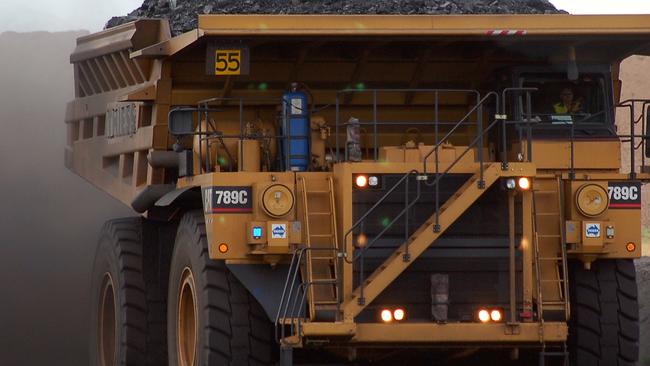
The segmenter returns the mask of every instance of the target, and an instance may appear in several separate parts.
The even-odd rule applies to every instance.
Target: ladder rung
[[[334,257],[316,257],[312,256],[311,259],[314,260],[332,260],[336,258],[336,257],[332,256]]]
[[[562,236],[558,234],[547,234],[539,235],[538,233],[538,238],[559,238]]]
[[[311,191],[307,191],[307,194],[328,194],[331,192],[328,190],[315,190]]]
[[[322,300],[324,301],[314,301],[314,305],[338,305],[338,301],[333,300],[329,301],[326,301]]]
[[[336,282],[336,278],[328,277],[326,278],[312,278],[311,282],[312,284],[325,285],[335,285],[337,281]]]
[[[533,190],[534,193],[541,194],[555,194],[558,192],[555,190]]]
[[[310,212],[307,214],[312,215],[330,215],[333,213],[331,212]]]
[[[540,212],[536,213],[536,216],[559,216],[559,212],[543,212],[539,213]]]
[[[313,237],[320,237],[324,238],[327,237],[331,237],[334,235],[330,234],[311,234],[308,236]]]
[[[315,285],[333,285],[337,283],[337,280],[335,279],[326,279],[320,278],[322,279],[312,279],[311,283]]]
[[[540,279],[539,282],[543,282],[547,283],[551,282],[552,283],[563,283],[564,281],[564,279]]]
[[[561,260],[564,258],[560,257],[541,257],[537,259],[541,260]]]
[[[566,303],[567,302],[557,301],[542,301],[542,306],[551,305],[565,305]]]

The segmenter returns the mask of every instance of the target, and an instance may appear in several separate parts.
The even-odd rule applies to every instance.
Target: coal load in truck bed
[[[190,0],[145,0],[142,6],[125,16],[114,17],[107,22],[106,29],[140,18],[164,18],[169,19],[173,34],[176,35],[197,28],[197,18],[199,14],[400,14],[404,15],[415,14],[544,14],[563,13],[546,0],[346,0]]]

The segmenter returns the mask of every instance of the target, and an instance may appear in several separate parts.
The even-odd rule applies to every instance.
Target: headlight
[[[367,176],[363,175],[357,175],[355,179],[355,183],[357,187],[362,188],[366,187],[368,184],[368,180]]]
[[[531,182],[529,178],[525,177],[522,177],[518,179],[518,185],[521,190],[526,190],[530,189],[531,185]]]
[[[280,184],[275,184],[268,187],[264,192],[262,196],[262,205],[265,212],[270,216],[278,218],[287,215],[293,207],[294,203],[294,198],[293,194],[289,188]]]
[[[576,205],[581,214],[588,217],[595,217],[604,213],[608,206],[609,200],[607,192],[604,188],[599,185],[590,183],[582,186],[576,193]]]

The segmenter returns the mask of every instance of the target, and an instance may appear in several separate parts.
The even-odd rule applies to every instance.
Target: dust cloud
[[[42,32],[21,34],[8,32],[0,35],[0,362],[3,366],[26,365],[86,365],[88,356],[89,273],[99,230],[106,218],[133,215],[126,207],[64,168],[63,158],[66,133],[64,119],[66,103],[73,98],[73,71],[68,59],[81,32],[46,33]]]

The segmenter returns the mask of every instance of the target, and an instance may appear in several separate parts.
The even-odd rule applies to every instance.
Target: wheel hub
[[[111,366],[115,365],[116,345],[116,323],[115,308],[116,310],[114,288],[112,279],[109,273],[105,273],[103,278],[100,295],[99,310],[99,316],[98,318],[99,324],[98,328],[99,332],[99,349],[100,361],[102,366]]]
[[[195,284],[192,272],[187,266],[183,271],[181,278],[177,314],[177,345],[179,366],[193,366],[196,358],[196,350],[198,334],[196,298],[195,291]]]

